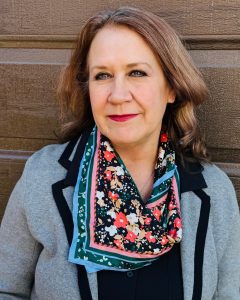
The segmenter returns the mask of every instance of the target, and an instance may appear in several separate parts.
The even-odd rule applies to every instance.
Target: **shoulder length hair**
[[[160,17],[146,10],[130,7],[121,7],[115,10],[99,12],[88,20],[80,31],[75,48],[72,53],[70,62],[63,71],[59,81],[58,90],[58,97],[60,104],[61,118],[63,122],[62,128],[59,137],[61,142],[65,142],[81,134],[84,129],[88,128],[94,124],[90,103],[88,87],[88,65],[87,60],[90,47],[93,40],[96,35],[103,27],[111,25],[118,26],[126,26],[140,35],[146,42],[152,50],[158,60],[160,65],[171,88],[175,91],[176,97],[174,103],[168,105],[164,116],[163,123],[167,128],[170,139],[175,149],[181,158],[192,158],[198,161],[208,161],[208,154],[203,140],[200,131],[195,111],[196,107],[204,101],[208,95],[208,90],[200,72],[195,66],[189,54],[183,45],[179,37],[170,25]]]

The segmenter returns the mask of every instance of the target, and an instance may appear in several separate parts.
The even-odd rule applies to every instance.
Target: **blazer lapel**
[[[181,242],[181,256],[183,277],[184,293],[184,299],[200,300],[202,298],[203,274],[203,266],[205,243],[208,227],[210,208],[210,197],[202,190],[208,187],[203,176],[202,172],[204,168],[200,163],[191,163],[187,162],[184,167],[180,164],[178,164],[178,169],[180,177],[181,201],[181,209],[183,224],[183,238]]]
[[[73,236],[73,231],[74,225],[71,211],[64,196],[63,190],[70,186],[75,186],[77,179],[80,162],[84,153],[85,147],[86,144],[91,131],[87,130],[83,132],[80,138],[75,138],[69,142],[61,156],[58,161],[67,171],[66,177],[52,185],[52,189],[53,197],[55,201],[63,222],[65,229],[69,246],[71,245]],[[85,267],[81,265],[77,265],[78,283],[80,291],[81,299],[92,300],[92,296],[89,283],[89,279]],[[70,160],[70,158],[74,152],[73,160]]]

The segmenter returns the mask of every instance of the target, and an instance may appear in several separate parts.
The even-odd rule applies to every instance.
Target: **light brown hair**
[[[168,105],[165,113],[163,122],[167,128],[171,140],[176,151],[183,157],[191,157],[196,160],[201,161],[208,161],[208,156],[207,151],[201,135],[195,112],[196,107],[204,101],[208,95],[208,91],[201,74],[192,61],[190,56],[176,33],[171,26],[158,16],[146,10],[130,7],[121,7],[112,11],[103,11],[90,18],[82,28],[78,37],[77,42],[69,63],[62,74],[59,82],[58,91],[62,119],[66,121],[63,123],[61,132],[59,136],[61,142],[65,142],[81,134],[82,130],[88,128],[94,124],[89,98],[88,83],[88,53],[92,42],[99,30],[106,26],[126,26],[137,33],[145,40],[156,56],[169,84],[176,94],[176,98],[174,103]]]

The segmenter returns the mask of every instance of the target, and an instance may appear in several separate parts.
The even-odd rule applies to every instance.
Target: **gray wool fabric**
[[[80,300],[80,296],[77,278],[77,269],[75,265],[67,260],[69,248],[63,223],[52,195],[51,185],[65,177],[66,171],[57,161],[67,145],[49,145],[40,150],[28,159],[23,173],[11,194],[0,229],[0,299],[65,300]],[[239,288],[240,284],[240,224],[239,211],[234,190],[232,184],[226,175],[217,167],[209,164],[204,166],[203,174],[208,187],[204,190],[211,197],[211,206],[209,224],[207,232],[203,266],[203,281],[202,300],[214,299],[223,300],[240,300]],[[181,210],[183,222],[183,238],[181,244],[181,252],[184,292],[184,300],[192,300],[194,273],[194,258],[196,234],[200,212],[201,200],[192,192],[184,192],[181,198]],[[97,300],[97,278],[96,273],[88,274],[93,299]],[[73,186],[63,190],[70,209],[72,209]]]

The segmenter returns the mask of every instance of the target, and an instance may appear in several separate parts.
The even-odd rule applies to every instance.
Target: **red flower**
[[[161,242],[162,245],[164,245],[168,243],[168,240],[164,235]]]
[[[105,170],[104,175],[105,179],[109,180],[109,182],[112,178],[112,172],[109,170]]]
[[[121,241],[120,240],[116,240],[115,238],[114,242],[116,246],[120,249],[123,249],[123,246]]]
[[[135,232],[129,231],[126,237],[126,239],[131,240],[129,241],[134,242],[137,237],[138,236],[133,233]]]
[[[159,221],[160,220],[161,212],[158,208],[155,208],[153,212],[154,217]]]
[[[108,197],[115,201],[118,200],[119,196],[118,194],[113,192],[113,194],[110,190],[108,193]]]
[[[168,141],[168,137],[167,133],[162,133],[160,139],[161,142],[167,142]]]
[[[121,211],[120,213],[116,214],[116,220],[114,221],[114,225],[119,228],[121,228],[119,227],[125,228],[128,223],[128,221],[125,215],[125,213],[124,215]]]
[[[145,236],[146,236],[146,239],[150,242],[156,243],[154,242],[156,242],[156,238],[152,236],[150,231],[148,231]]]
[[[103,154],[104,152],[104,158],[108,161],[110,162],[115,156],[115,154],[108,151],[104,151]]]
[[[152,220],[151,218],[146,218],[145,221],[144,221],[146,225],[150,225],[150,224]]]
[[[178,229],[182,227],[182,222],[180,218],[176,218],[174,221],[174,227],[177,227]]]
[[[173,229],[169,231],[169,235],[173,238],[175,238],[177,234],[177,233],[176,229]]]

